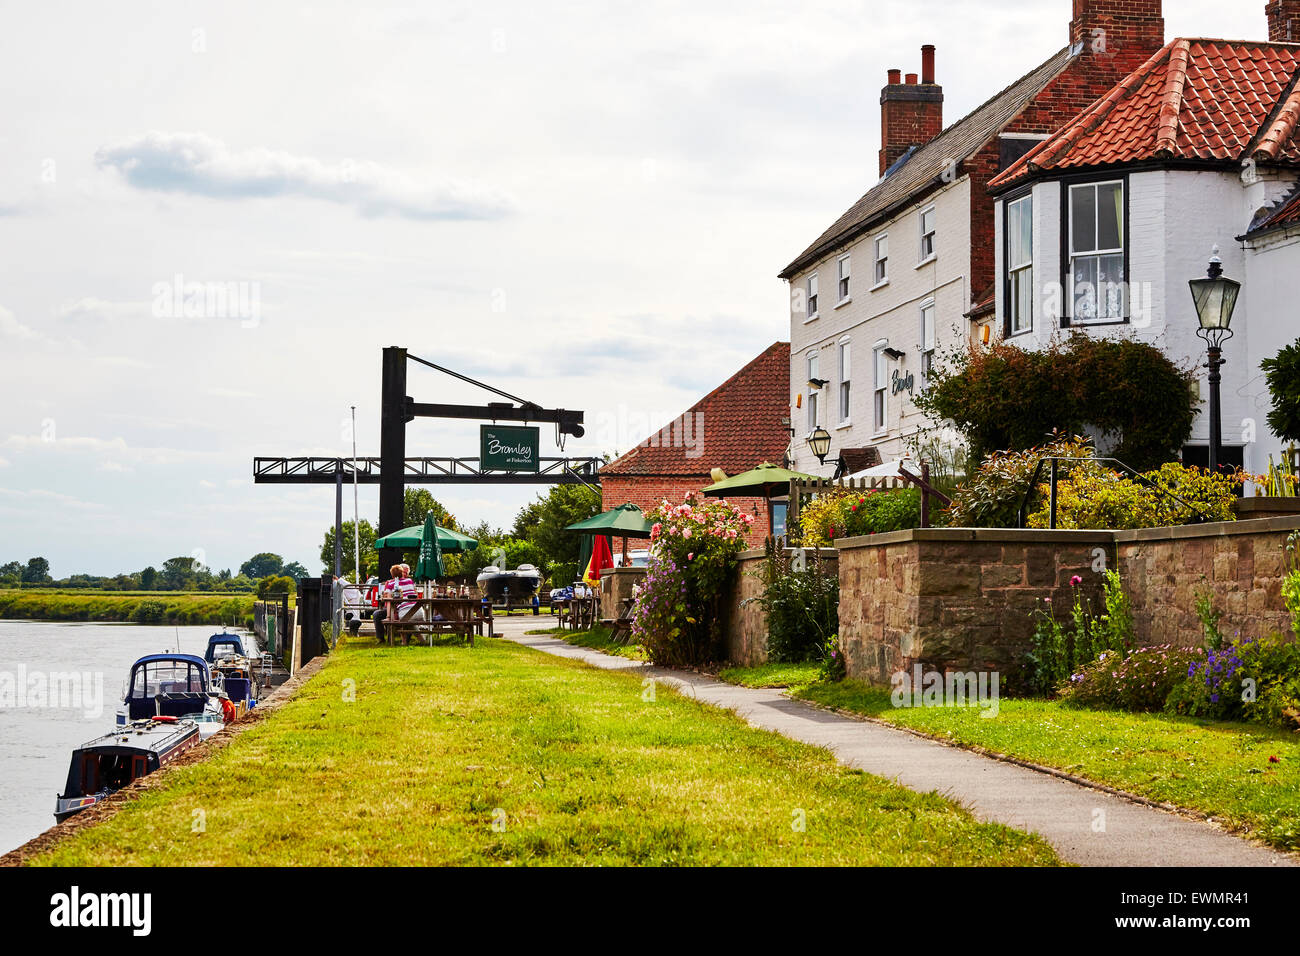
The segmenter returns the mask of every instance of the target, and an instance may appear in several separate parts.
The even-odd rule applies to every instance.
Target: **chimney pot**
[[[912,86],[917,85],[918,79],[918,75],[914,73],[906,74],[906,85]]]
[[[901,69],[888,69],[888,81],[889,85],[900,85],[902,78],[902,73]]]
[[[928,44],[921,47],[922,59],[922,65],[921,80],[923,84],[931,85],[935,83],[935,45]]]

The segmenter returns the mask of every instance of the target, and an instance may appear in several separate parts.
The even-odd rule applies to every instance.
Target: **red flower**
[[[1268,759],[1269,763],[1281,763],[1281,758],[1275,755],[1270,755]]]

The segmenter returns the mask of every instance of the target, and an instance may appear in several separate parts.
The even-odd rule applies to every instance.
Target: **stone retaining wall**
[[[622,599],[633,597],[632,589],[643,581],[646,572],[646,568],[626,567],[610,569],[602,572],[600,604],[599,614],[601,619],[616,618],[620,612]]]
[[[1120,572],[1133,606],[1136,636],[1142,644],[1174,643],[1186,646],[1200,646],[1204,634],[1194,607],[1198,593],[1210,594],[1215,608],[1224,614],[1218,626],[1225,635],[1265,636],[1274,632],[1291,633],[1291,621],[1280,592],[1287,565],[1287,537],[1300,528],[1300,517],[1279,517],[1167,529],[1149,529],[1115,532]]]
[[[1196,644],[1203,638],[1194,605],[1197,593],[1205,590],[1224,615],[1220,625],[1225,633],[1262,634],[1291,630],[1281,593],[1287,535],[1300,529],[1300,517],[1285,517],[1170,528],[1119,532],[968,529],[920,529],[839,541],[840,637],[851,678],[881,682],[917,663],[936,670],[1016,670],[1031,644],[1034,612],[1049,600],[1059,615],[1066,613],[1074,598],[1071,577],[1080,576],[1084,595],[1098,607],[1103,570],[1117,566],[1133,606],[1138,642]]]

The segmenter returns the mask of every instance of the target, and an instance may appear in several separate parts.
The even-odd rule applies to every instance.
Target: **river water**
[[[212,625],[172,627],[119,624],[35,622],[0,620],[0,854],[9,851],[52,826],[56,794],[63,789],[73,748],[112,729],[131,664],[144,654],[177,650],[202,656],[209,636],[222,630]]]

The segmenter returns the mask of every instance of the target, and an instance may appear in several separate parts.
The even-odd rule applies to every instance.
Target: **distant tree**
[[[282,568],[281,574],[295,580],[309,576],[307,569],[299,563],[295,561],[287,564]]]
[[[257,594],[259,598],[266,598],[272,595],[295,593],[297,586],[297,582],[286,576],[269,576],[260,581],[257,587]]]
[[[1267,417],[1270,429],[1285,441],[1300,441],[1300,339],[1284,348],[1273,358],[1263,360],[1260,366],[1264,373],[1271,394],[1272,408]]]
[[[13,586],[18,584],[22,581],[23,566],[20,562],[12,561],[0,566],[0,584],[7,586]]]
[[[155,589],[157,585],[158,571],[152,566],[148,566],[140,573],[139,580],[140,588],[147,591]]]
[[[512,537],[531,542],[540,552],[545,561],[553,563],[574,563],[578,561],[582,536],[565,530],[568,525],[600,513],[601,507],[601,496],[598,490],[582,485],[557,485],[525,507],[517,514]]]
[[[260,579],[269,576],[276,576],[282,574],[283,566],[283,559],[279,554],[264,552],[255,555],[242,564],[239,572],[251,578]]]
[[[26,584],[39,584],[48,583],[52,580],[49,574],[49,561],[43,557],[32,557],[27,563],[21,574],[21,581]]]
[[[360,519],[360,547],[362,567],[366,575],[375,574],[378,569],[378,555],[373,549],[376,533],[374,526],[366,519]],[[350,580],[355,580],[354,535],[354,523],[349,520],[342,524],[342,574]],[[320,554],[322,573],[332,574],[334,566],[334,551],[335,529],[331,526],[326,530]]]
[[[407,488],[404,493],[403,528],[423,523],[428,512],[432,511],[435,519],[439,526],[459,531],[459,526],[454,516],[424,488]],[[329,564],[332,570],[332,557]]]
[[[160,573],[164,589],[172,590],[184,590],[190,587],[194,578],[194,570],[197,563],[193,557],[187,556],[169,558],[164,562]]]

